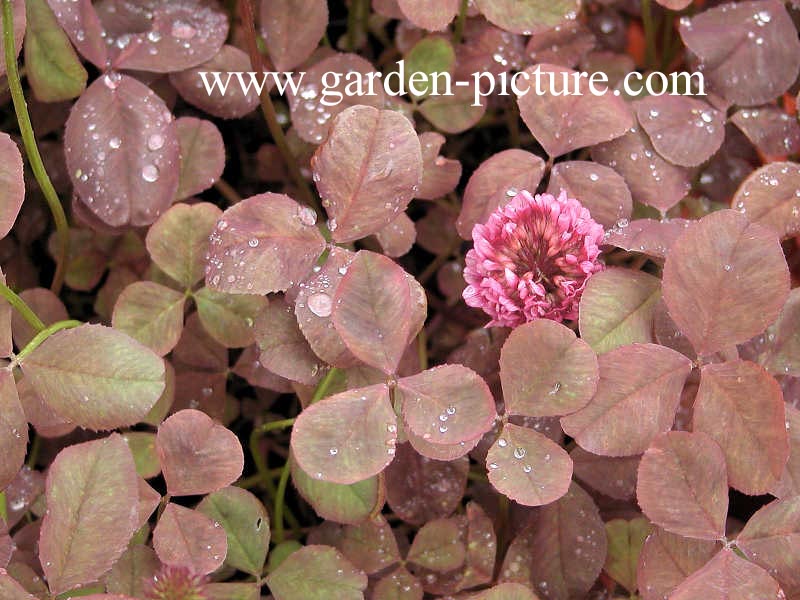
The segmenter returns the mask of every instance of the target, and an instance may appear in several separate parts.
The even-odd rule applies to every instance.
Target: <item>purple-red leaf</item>
[[[105,224],[113,227],[151,225],[174,201],[178,187],[180,147],[173,118],[164,102],[149,88],[131,77],[110,71],[93,82],[72,107],[66,126],[64,146],[68,171],[76,193],[85,207]]]
[[[715,540],[724,537],[728,505],[728,488],[725,455],[716,442],[706,434],[674,431],[658,436],[642,457],[638,471],[637,494],[638,502],[647,517],[654,523],[668,531],[692,538]]]
[[[671,533],[660,528],[654,528],[653,532],[646,540],[641,552],[637,575],[639,590],[643,600],[663,600],[668,597],[671,591],[714,556],[720,547],[714,541],[692,539]]]
[[[610,142],[601,144],[592,149],[592,158],[599,163],[611,167],[625,179],[634,200],[655,208],[664,213],[682,200],[691,188],[691,173],[687,168],[676,166],[662,158],[654,149],[648,137],[637,127],[633,127],[622,136]]]
[[[768,102],[786,91],[796,79],[800,68],[800,46],[794,25],[782,2],[775,0],[756,0],[716,6],[693,17],[681,19],[680,34],[687,47],[700,59],[708,84],[733,103],[752,106]]]
[[[466,552],[463,536],[463,531],[455,519],[437,519],[427,523],[418,530],[407,556],[407,560],[428,570],[443,573],[456,569],[464,563]]]
[[[455,226],[462,238],[468,240],[472,239],[472,230],[475,224],[484,223],[496,209],[508,203],[519,191],[526,190],[534,193],[545,171],[544,161],[538,156],[520,149],[508,149],[495,154],[481,164],[469,179],[464,194],[462,208]]]
[[[789,287],[789,271],[779,241],[773,232],[761,225],[749,222],[745,216],[730,209],[709,214],[684,232],[678,240],[666,260],[663,273],[663,293],[670,315],[680,329],[689,339],[699,354],[713,353],[728,345],[743,342],[764,330],[778,315],[787,298]]]
[[[22,158],[18,147],[8,134],[0,132],[0,189],[2,189],[2,201],[0,201],[0,239],[4,238],[9,233],[15,222],[24,199],[25,193]],[[25,5],[20,1],[18,4]]]
[[[212,122],[191,117],[183,117],[175,121],[180,148],[180,169],[179,186],[176,195],[176,199],[183,199],[199,194],[213,185],[221,176],[225,166],[225,146],[220,132]]]
[[[630,251],[642,253],[646,255],[662,259],[666,257],[670,249],[678,238],[694,221],[676,218],[667,220],[640,219],[629,222],[625,219],[620,220],[610,229],[606,230],[604,243],[612,245]]]
[[[259,352],[259,360],[262,366],[275,374],[290,380],[310,385],[316,383],[323,373],[323,367],[298,326],[298,319],[292,312],[291,307],[278,297],[260,312],[254,321],[254,334]]]
[[[459,11],[459,4],[458,0],[398,0],[398,5],[405,17],[418,27],[431,31],[437,31],[444,30]]]
[[[795,162],[775,162],[763,166],[752,173],[743,181],[732,200],[732,204],[751,221],[773,229],[783,239],[800,233],[800,175],[800,167]]]
[[[138,522],[138,479],[133,458],[127,445],[121,436],[113,434],[107,438],[72,446],[62,450],[50,466],[46,487],[47,511],[42,521],[39,542],[39,556],[51,593],[59,594],[95,581],[108,571],[125,550]]]
[[[749,495],[764,494],[772,490],[779,480],[788,459],[789,447],[783,398],[778,382],[761,367],[748,361],[737,360],[729,362],[703,365],[699,388],[693,406],[693,430],[707,433],[718,443],[725,453],[729,483],[733,487]]]
[[[366,106],[348,108],[334,119],[329,136],[316,152],[312,161],[317,187],[330,218],[329,225],[333,239],[338,242],[354,241],[376,232],[391,222],[408,204],[418,191],[422,176],[422,158],[419,140],[410,121],[400,113],[390,110],[381,110]]]
[[[500,359],[500,370],[506,413],[540,417],[565,415],[583,408],[596,392],[599,373],[597,358],[594,352],[585,341],[576,337],[575,333],[565,326],[554,321],[542,319],[515,328],[503,346]]]
[[[631,193],[624,179],[612,169],[594,162],[584,161],[567,161],[553,165],[547,191],[557,197],[563,189],[569,197],[578,199],[590,212],[593,219],[605,227],[610,227],[622,220],[630,217],[632,210],[632,202]]]
[[[270,57],[276,71],[290,71],[308,59],[325,33],[328,26],[328,6],[326,0],[262,0],[260,4],[260,22],[261,32]]]
[[[731,548],[724,548],[717,555],[678,586],[669,596],[669,600],[694,600],[701,598],[708,600],[764,600],[768,598],[782,599],[786,598],[777,581],[761,568],[739,556]]]
[[[540,73],[559,81],[566,76],[572,82],[575,71],[558,65],[540,64],[526,70],[531,79],[526,94],[518,97],[519,110],[523,120],[550,157],[557,157],[573,150],[613,140],[622,136],[635,124],[632,111],[623,99],[610,93],[600,96],[591,93],[587,79],[579,79],[578,90],[572,95],[555,95],[556,88],[543,95],[538,95],[535,83],[537,68]]]
[[[439,445],[452,445],[476,438],[489,430],[496,416],[494,400],[487,384],[477,373],[461,365],[441,365],[416,375],[399,380],[396,391],[402,403],[402,416],[407,429],[427,442]]]
[[[187,568],[191,573],[203,575],[214,571],[221,566],[226,556],[228,548],[225,529],[217,522],[200,512],[170,502],[163,512],[153,533],[153,546],[161,562],[170,566]]]
[[[462,171],[462,167],[460,161],[453,159],[449,159],[439,155],[440,150],[445,141],[445,137],[435,132],[424,132],[419,135],[423,165],[423,175],[416,198],[432,200],[437,199],[454,190],[460,179]]]
[[[332,121],[338,114],[355,105],[366,105],[382,109],[386,103],[386,95],[382,85],[375,85],[374,95],[353,95],[345,92],[346,88],[354,73],[365,79],[376,70],[370,62],[355,54],[336,54],[318,62],[307,71],[296,95],[289,89],[288,94],[292,123],[301,139],[310,143],[319,144],[327,137]],[[338,74],[334,81],[326,73]]]
[[[499,437],[489,450],[486,459],[489,480],[495,489],[522,505],[529,506],[541,506],[553,502],[567,493],[571,482],[573,466],[571,458],[562,447],[543,435],[533,430],[508,423],[503,428]]]
[[[292,431],[291,446],[292,452],[300,467],[314,478],[335,483],[349,484],[364,480],[382,471],[394,459],[397,436],[397,419],[389,401],[389,393],[386,385],[380,384],[334,395],[310,406],[299,415]],[[341,427],[343,422],[347,423],[347,427]]]
[[[650,96],[636,102],[635,106],[639,122],[658,153],[672,163],[680,166],[693,167],[701,164],[710,158],[721,146],[725,136],[725,115],[704,102],[690,97],[670,95],[666,96]]]
[[[23,464],[26,453],[28,438],[28,423],[20,402],[13,375],[10,370],[1,370],[0,375],[0,455],[4,456],[0,464],[0,489],[4,489],[14,480]]]
[[[767,105],[756,109],[742,109],[731,115],[731,120],[760,151],[768,157],[774,157],[795,154],[800,150],[800,125],[796,118],[780,109],[779,107]]]
[[[788,596],[793,598],[800,590],[800,555],[797,548],[800,543],[800,497],[797,496],[783,500],[776,500],[764,506],[753,515],[736,538],[736,546],[751,560],[765,569],[778,580]]]
[[[202,64],[190,69],[170,74],[169,80],[181,97],[189,103],[214,116],[224,119],[237,119],[245,116],[254,111],[259,103],[259,96],[256,89],[246,87],[252,83],[247,74],[253,70],[246,52],[232,45],[224,45],[218,53]],[[205,73],[211,92],[207,90],[201,73]],[[236,73],[242,73],[242,86],[240,86]],[[219,86],[214,77],[215,72],[220,74]],[[246,94],[243,87],[249,90]],[[256,73],[257,79],[261,75]]]
[[[606,555],[606,537],[604,525],[597,507],[590,496],[577,484],[573,483],[566,494],[558,500],[533,512],[524,528],[512,542],[507,552],[499,578],[500,582],[511,582],[524,584],[535,590],[546,591],[546,597],[552,600],[567,600],[585,595],[595,582],[604,564]]]
[[[632,344],[617,348],[599,356],[600,378],[596,394],[585,408],[561,419],[565,433],[573,437],[581,447],[593,453],[611,456],[627,456],[643,453],[656,435],[671,430],[684,382],[692,369],[691,361],[674,350],[654,344]]]
[[[466,486],[469,462],[465,456],[452,461],[438,461],[419,454],[408,444],[402,444],[397,447],[396,459],[385,469],[386,499],[391,510],[404,521],[416,525],[420,525],[431,520],[449,516],[460,503]]]
[[[592,488],[611,498],[622,500],[632,500],[635,496],[638,466],[641,457],[637,455],[624,457],[611,457],[596,455],[577,446],[569,453],[572,459],[575,476]]]
[[[302,206],[284,194],[264,193],[241,201],[225,211],[222,215],[210,237],[208,264],[206,268],[206,284],[216,291],[245,294],[264,294],[285,290],[306,277],[324,249],[324,239],[315,225],[317,216],[311,208]]]
[[[414,302],[408,276],[402,268],[388,258],[378,254],[363,250],[358,252],[349,265],[331,300],[332,307],[320,304],[320,310],[331,315],[334,326],[351,353],[366,364],[380,369],[388,374],[395,372],[408,343],[410,335],[415,334],[413,319]],[[425,303],[424,293],[416,303]]]
[[[200,411],[189,409],[178,412],[163,422],[159,428],[156,440],[156,446],[169,495],[177,496],[207,494],[232,484],[240,477],[243,469],[243,452],[238,439],[233,433]]]
[[[75,47],[81,55],[100,69],[105,69],[109,61],[109,47],[106,41],[105,30],[91,0],[80,0],[76,1],[64,0],[47,0],[61,26],[67,34]],[[18,21],[15,14],[15,23]]]

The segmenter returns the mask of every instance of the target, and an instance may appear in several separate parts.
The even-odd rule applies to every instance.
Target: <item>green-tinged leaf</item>
[[[568,19],[574,19],[581,3],[576,0],[477,0],[477,7],[489,21],[501,28],[514,33],[529,34],[536,30],[546,29],[554,26]]]
[[[107,572],[122,554],[137,527],[138,507],[138,479],[133,458],[128,447],[120,435],[114,434],[107,438],[71,446],[61,451],[49,468],[46,486],[47,511],[42,521],[39,543],[39,557],[52,594],[58,594],[95,581]]]
[[[605,523],[608,545],[608,552],[604,569],[607,574],[633,594],[637,588],[637,568],[641,551],[645,540],[650,533],[651,527],[648,521],[643,518],[636,518],[631,520],[619,519],[614,519]]]
[[[377,477],[371,477],[362,481],[347,485],[328,482],[315,479],[301,469],[296,460],[292,460],[291,465],[292,480],[299,493],[313,507],[315,512],[322,518],[332,521],[345,524],[355,524],[365,520],[376,508],[379,496],[379,483]]]
[[[333,547],[318,545],[310,545],[296,551],[286,558],[275,571],[267,577],[266,582],[276,600],[363,600],[363,593],[367,586],[367,576],[358,570],[337,551]]]
[[[176,195],[177,199],[184,199],[202,192],[212,186],[221,176],[225,166],[225,148],[223,139],[218,129],[212,122],[192,117],[182,117],[176,120],[176,126],[181,152],[179,187]],[[186,231],[186,234],[194,233]]]
[[[208,333],[216,340],[225,346],[231,348],[237,348],[247,346],[254,342],[254,336],[253,325],[258,314],[267,303],[266,297],[254,295],[234,295],[213,291],[205,286],[193,295],[201,322]]]
[[[420,581],[415,577],[403,566],[399,566],[394,570],[387,574],[376,583],[374,588],[373,597],[376,600],[422,600],[424,592]]]
[[[170,503],[163,512],[153,533],[153,546],[160,561],[167,565],[186,568],[197,574],[203,575],[213,572],[222,565],[227,553],[227,534],[219,523],[198,511]]]
[[[278,544],[270,551],[267,567],[267,573],[272,573],[292,554],[303,548],[302,544],[296,540],[288,540]]]
[[[227,583],[210,583],[203,586],[203,594],[207,600],[258,600],[260,597],[260,587],[255,583],[248,583],[231,582]]]
[[[122,594],[136,598],[143,597],[147,588],[147,582],[152,581],[153,576],[158,572],[160,565],[154,550],[148,546],[142,545],[132,545],[119,559],[105,579],[108,592],[114,594]]]
[[[463,564],[466,556],[466,549],[463,537],[463,531],[455,519],[438,519],[429,522],[419,529],[408,553],[407,560],[432,571],[445,572],[458,568]]]
[[[227,487],[209,495],[198,505],[197,510],[221,524],[227,534],[228,544],[227,564],[237,569],[253,575],[259,575],[265,564],[270,537],[269,517],[262,503],[251,493],[243,489],[235,487]]]
[[[176,281],[188,289],[204,276],[205,256],[208,246],[208,238],[221,214],[220,209],[209,203],[199,203],[191,205],[180,203],[174,205],[149,228],[145,242],[147,249],[156,265]]]
[[[125,288],[117,299],[112,316],[112,327],[125,333],[162,356],[171,351],[178,342],[183,328],[185,300],[184,294],[159,284],[147,281],[138,281]]]
[[[661,296],[660,282],[658,278],[642,272],[628,269],[614,268],[597,274],[589,279],[581,299],[579,319],[581,336],[597,353],[602,353],[622,345],[636,343],[648,343],[654,341],[652,333],[654,312],[655,307]]]
[[[133,425],[141,421],[155,404],[165,389],[165,362],[150,350],[120,331],[99,325],[86,324],[76,328],[59,331],[50,337],[22,361],[22,370],[38,395],[60,416],[82,427],[101,430]]]
[[[436,91],[438,95],[444,94],[446,90],[445,86],[446,76],[437,74],[444,73],[452,74],[455,63],[455,53],[453,47],[446,38],[433,36],[421,39],[405,55],[406,84],[410,94],[418,98],[423,98]],[[420,73],[425,77],[415,74]],[[417,94],[414,90],[421,92]]]
[[[503,583],[469,597],[469,600],[538,600],[538,597],[533,593],[529,587],[516,583]]]
[[[159,459],[155,449],[155,434],[150,432],[142,431],[130,431],[122,434],[132,453],[136,467],[137,472],[141,478],[148,479],[157,476],[161,471]]]
[[[26,0],[27,28],[25,39],[25,64],[27,71],[27,78],[37,99],[42,102],[55,102],[72,99],[81,94],[86,86],[88,75],[68,38],[59,25],[46,0]]]
[[[2,569],[0,569],[0,597],[3,600],[35,600],[35,597],[27,592],[23,587]]]

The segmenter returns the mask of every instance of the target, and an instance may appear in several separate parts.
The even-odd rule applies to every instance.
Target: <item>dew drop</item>
[[[145,181],[150,182],[154,182],[158,180],[159,175],[159,171],[157,167],[153,164],[149,164],[144,166],[142,170],[142,177]]]
[[[310,296],[307,301],[308,308],[315,315],[322,318],[330,316],[332,311],[332,298],[326,293],[320,292]]]
[[[147,146],[150,151],[156,151],[160,149],[164,146],[165,140],[164,136],[160,134],[154,134],[149,137],[147,142]]]

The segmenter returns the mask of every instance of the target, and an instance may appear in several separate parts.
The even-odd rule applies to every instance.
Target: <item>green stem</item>
[[[73,320],[65,320],[54,323],[38,333],[22,350],[16,357],[16,363],[21,364],[28,355],[29,355],[48,338],[55,333],[65,329],[77,327],[83,324],[81,321]]]
[[[350,52],[356,51],[360,33],[366,30],[366,25],[368,21],[369,9],[369,0],[352,0],[348,9],[347,30],[347,45]]]
[[[641,10],[646,44],[645,51],[645,68],[650,68],[654,65],[655,47],[655,29],[651,7],[651,0],[642,0],[641,5]]]
[[[58,237],[58,256],[56,260],[56,268],[51,288],[54,293],[59,294],[64,279],[69,250],[69,228],[64,210],[45,168],[37,146],[18,71],[14,34],[12,0],[3,0],[3,36],[7,77],[17,119],[27,157],[34,175],[42,191],[53,217]]]
[[[7,524],[8,518],[6,495],[5,490],[0,493],[0,520]]]
[[[462,41],[469,0],[462,0],[457,18],[456,19],[455,27],[453,35],[453,44],[458,45]]]
[[[214,183],[214,187],[230,205],[234,205],[242,200],[242,198],[235,189],[228,182],[221,178]]]
[[[324,213],[308,183],[301,173],[297,163],[293,156],[282,127],[278,121],[277,114],[269,92],[265,87],[260,97],[262,111],[267,125],[274,142],[282,156],[292,179],[305,198],[307,204],[315,209],[319,215]],[[258,48],[253,5],[251,0],[239,0],[240,13],[249,56],[253,70],[260,72],[264,71],[263,57]]]
[[[294,418],[282,419],[284,420],[274,421],[268,422],[262,425],[257,429],[260,435],[263,435],[269,432],[274,430],[287,428],[292,426],[296,419]]]
[[[273,514],[274,518],[274,525],[272,535],[276,543],[280,543],[284,541],[284,513],[285,495],[288,483],[290,472],[291,453],[283,467],[279,481],[275,498]]]
[[[27,467],[31,469],[35,469],[41,447],[42,439],[40,435],[33,433],[33,436],[30,449],[26,463]]]
[[[0,283],[0,296],[6,299],[11,306],[38,332],[45,329],[45,325],[27,304],[5,284]]]
[[[325,398],[328,390],[338,372],[338,368],[332,367],[325,376],[319,383],[312,397],[311,402],[313,404]]]

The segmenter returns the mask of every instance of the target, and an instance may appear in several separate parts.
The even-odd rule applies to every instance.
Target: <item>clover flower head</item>
[[[204,576],[195,574],[185,567],[181,567],[164,565],[152,579],[145,594],[148,599],[153,600],[207,600],[204,588],[206,580]]]
[[[604,234],[603,226],[593,220],[588,210],[578,200],[570,198],[563,189],[558,197],[548,194],[531,195],[528,191],[518,192],[510,202],[494,211],[485,224],[475,224],[472,233],[474,248],[467,253],[464,277],[467,283],[463,296],[468,306],[480,308],[493,318],[486,326],[516,327],[532,320],[543,318],[560,321],[577,319],[580,298],[589,277],[605,267],[598,259]]]

